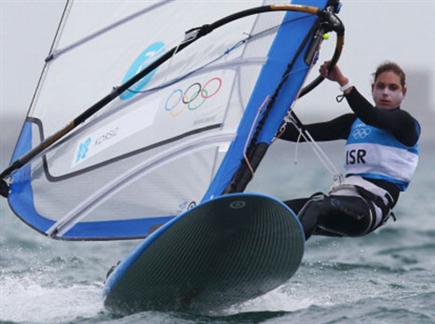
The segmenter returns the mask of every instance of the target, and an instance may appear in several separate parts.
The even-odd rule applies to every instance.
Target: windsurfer
[[[420,133],[419,122],[400,107],[407,91],[405,74],[399,65],[391,62],[387,62],[379,66],[374,74],[374,80],[372,86],[372,95],[375,103],[374,107],[361,95],[337,65],[328,72],[328,62],[324,62],[319,71],[325,78],[338,83],[353,113],[344,114],[327,122],[316,123],[303,126],[317,142],[343,139],[347,140],[345,166],[346,176],[342,182],[332,186],[328,194],[318,193],[308,198],[289,200],[284,202],[297,213],[302,224],[307,240],[311,235],[344,236],[361,236],[369,233],[383,225],[392,214],[392,208],[396,205],[401,191],[405,191],[409,184],[418,162],[418,141]],[[300,131],[289,125],[279,138],[290,141],[298,141]]]

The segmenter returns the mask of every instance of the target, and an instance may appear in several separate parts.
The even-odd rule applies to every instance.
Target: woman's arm
[[[342,139],[347,139],[352,125],[355,119],[355,115],[348,113],[340,116],[332,120],[326,122],[304,125],[304,127],[311,135],[316,141],[326,141]],[[299,132],[294,125],[288,124],[283,134],[279,138],[284,140],[296,142],[299,137]],[[302,142],[305,140],[301,137],[300,140]]]

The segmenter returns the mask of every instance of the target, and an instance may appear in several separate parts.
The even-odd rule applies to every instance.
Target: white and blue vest
[[[400,142],[390,133],[384,130],[363,123],[360,119],[356,119],[353,124],[346,145],[346,151],[345,170],[347,175],[352,174],[359,175],[365,178],[372,179],[382,179],[398,185],[401,191],[405,191],[409,184],[417,166],[419,155],[418,143],[411,147],[406,146]],[[418,132],[421,131],[417,122]]]

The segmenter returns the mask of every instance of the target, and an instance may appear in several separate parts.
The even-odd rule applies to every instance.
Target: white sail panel
[[[274,13],[267,17],[251,16],[225,26],[177,54],[143,81],[126,92],[46,155],[44,160],[31,164],[33,200],[37,213],[55,222],[79,214],[83,222],[163,217],[177,214],[201,200],[225,153],[222,144],[231,141],[235,135],[238,124],[284,13]],[[28,117],[32,122],[32,141],[34,146],[74,118],[111,90],[125,81],[183,39],[185,30],[208,23],[234,12],[263,4],[262,1],[235,2],[224,6],[207,3],[195,3],[195,11],[205,13],[193,16],[183,3],[173,2],[146,3],[151,9],[148,13],[142,2],[109,2],[104,5],[75,0],[69,7],[54,49],[54,58],[49,62],[44,79]],[[147,12],[131,19],[126,18],[143,11]],[[171,24],[161,24],[162,19],[171,19]],[[140,169],[133,179],[130,172]]]
[[[217,67],[208,66],[193,75],[153,93],[137,94],[133,92],[126,92],[103,112],[103,117],[99,121],[96,115],[82,131],[62,147],[62,154],[58,150],[50,155],[49,172],[53,177],[59,177],[97,164],[155,143],[179,136],[194,129],[221,124],[228,109],[227,101],[236,81],[237,72],[235,72],[246,44],[235,49],[216,63]],[[127,78],[134,75],[132,68],[140,57],[151,52],[149,60],[175,45],[183,38],[183,31],[193,26],[198,26],[234,11],[261,4],[259,1],[248,1],[242,3],[238,2],[230,7],[214,6],[212,11],[207,4],[195,4],[196,9],[209,14],[187,19],[185,12],[179,11],[186,6],[174,3],[157,6],[151,16],[176,17],[172,23],[161,25],[154,19],[135,18],[61,54],[49,65],[49,69],[29,117],[43,122],[43,131],[45,137],[55,132],[89,106]],[[236,22],[215,32],[174,57],[141,87],[133,87],[132,91],[162,85],[198,68],[223,55],[225,51],[250,35],[257,17],[253,16]],[[70,10],[57,47],[61,50],[86,39],[86,31],[97,32],[116,18],[95,19],[102,10],[102,6],[83,2],[74,2]],[[103,11],[119,13],[118,20],[142,9],[143,4],[133,2],[127,12],[125,3],[113,2]],[[258,59],[267,54],[268,46],[259,46]],[[250,80],[255,80],[262,63],[260,59]],[[232,124],[236,126],[243,110],[239,108]],[[130,119],[143,120],[135,125],[125,122]],[[248,97],[250,88],[245,93],[245,102]],[[53,112],[54,105],[61,113]],[[176,41],[171,38],[175,35],[179,36]],[[141,65],[149,63],[146,59]],[[101,25],[95,27],[96,21]]]

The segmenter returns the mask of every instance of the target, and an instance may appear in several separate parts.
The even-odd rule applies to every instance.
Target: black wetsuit
[[[357,118],[369,125],[388,131],[399,141],[407,146],[412,146],[417,143],[419,136],[419,129],[416,121],[409,113],[398,108],[390,110],[384,109],[375,109],[354,87],[345,97],[354,113],[345,114],[327,122],[310,124],[304,126],[316,141],[345,140],[349,137],[352,125]],[[329,196],[327,201],[321,203],[312,203],[310,212],[300,216],[307,238],[313,233],[328,235],[341,235],[358,236],[366,233],[369,220],[359,211],[368,209],[355,197],[336,197]],[[364,178],[385,190],[393,197],[392,207],[396,204],[399,197],[400,190],[398,186],[388,181]],[[286,201],[287,205],[291,207],[295,212],[306,211],[310,197]],[[285,132],[279,138],[290,141],[297,141],[299,137],[299,132],[293,125],[287,125]],[[337,212],[336,206],[342,204],[341,209],[348,211],[351,217],[343,217],[343,213]],[[330,227],[334,230],[332,234],[319,229],[318,227]]]

